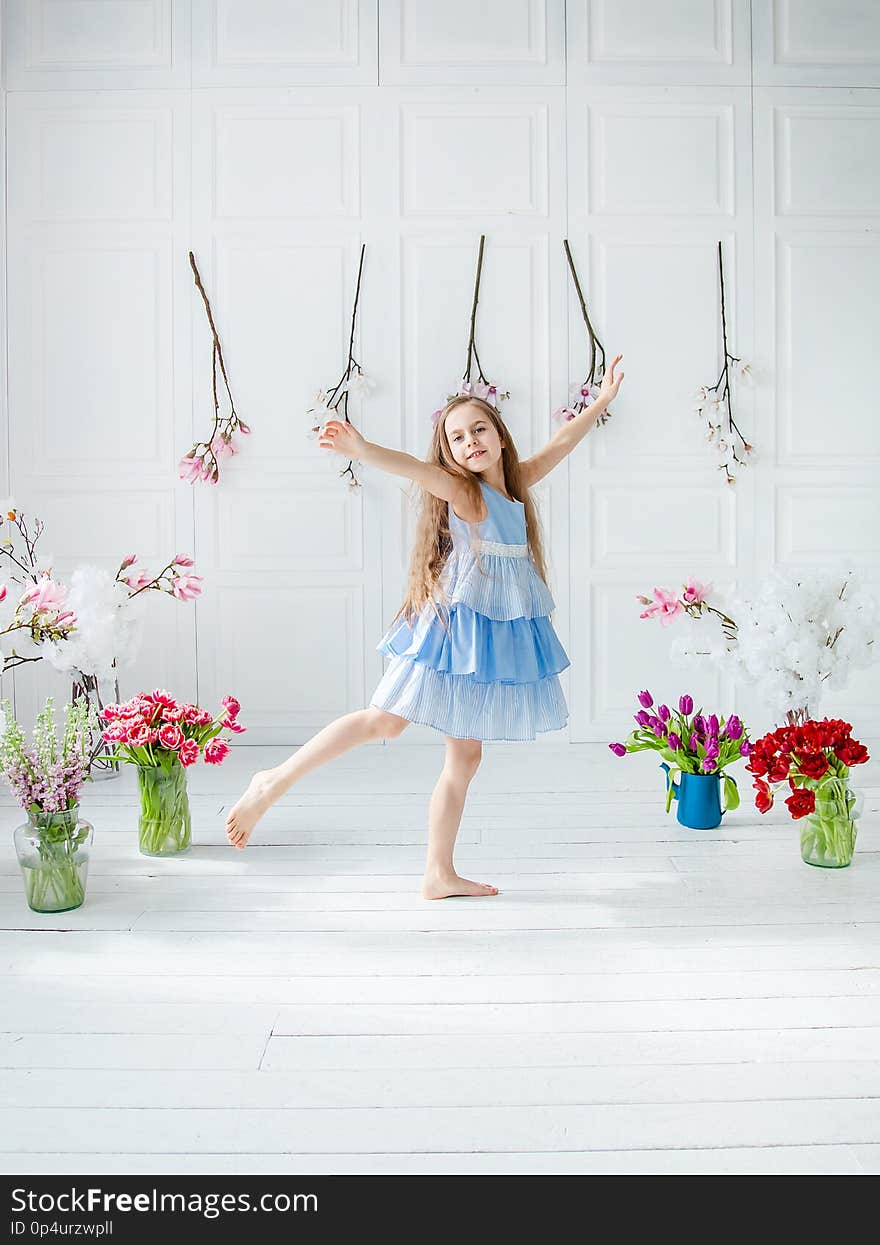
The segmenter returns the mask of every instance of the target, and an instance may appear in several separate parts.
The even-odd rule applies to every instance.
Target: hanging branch
[[[228,377],[221,344],[214,320],[211,304],[201,278],[194,254],[190,250],[189,259],[196,287],[201,295],[212,337],[212,374],[213,426],[207,440],[196,442],[191,450],[179,463],[179,476],[193,483],[199,480],[210,480],[213,484],[219,481],[219,458],[235,455],[239,447],[233,442],[233,435],[237,431],[244,435],[250,434],[250,427],[241,420],[237,414]],[[218,367],[224,383],[229,404],[229,414],[221,416],[218,389]]]
[[[447,402],[458,396],[478,397],[498,410],[500,402],[509,399],[510,391],[499,392],[498,387],[489,382],[482,368],[476,345],[476,316],[479,299],[485,240],[484,234],[480,238],[473,296],[465,368],[456,392],[447,395]],[[442,413],[443,408],[439,408],[432,413],[432,422],[435,426]],[[471,380],[474,363],[477,369],[476,380]]]
[[[564,239],[563,244],[568,265],[577,295],[583,320],[587,330],[590,350],[590,359],[588,372],[584,382],[570,386],[568,405],[557,409],[553,414],[553,420],[561,423],[572,419],[592,405],[599,393],[604,375],[606,358],[605,350],[592,325],[568,240]],[[596,422],[603,426],[611,416],[611,412],[607,409],[601,413]]]
[[[466,382],[471,381],[472,357],[476,361],[479,380],[484,384],[488,384],[482,369],[475,342],[476,315],[478,303],[485,242],[485,235],[481,235],[479,245],[478,257],[473,298],[470,320],[470,327],[465,370],[461,379]]]
[[[754,454],[754,447],[747,442],[733,416],[730,365],[739,365],[737,374],[744,379],[751,377],[751,366],[732,354],[728,349],[722,245],[720,240],[717,245],[719,278],[723,360],[721,373],[713,386],[701,386],[697,394],[699,402],[695,409],[698,416],[707,420],[706,441],[719,457],[718,470],[724,471],[727,484],[732,487],[735,482],[735,467],[746,467]],[[712,415],[719,417],[723,408],[726,408],[726,429],[719,418],[719,423],[713,423]]]
[[[351,320],[347,362],[341,377],[329,392],[320,390],[316,393],[313,406],[308,409],[307,414],[311,420],[310,436],[316,437],[328,418],[341,415],[345,422],[351,423],[348,412],[349,395],[366,395],[373,389],[373,381],[365,374],[361,365],[355,358],[353,351],[365,253],[365,243],[361,248]],[[361,486],[354,473],[353,460],[349,460],[347,467],[340,472],[340,478],[350,477],[348,486],[353,490]]]

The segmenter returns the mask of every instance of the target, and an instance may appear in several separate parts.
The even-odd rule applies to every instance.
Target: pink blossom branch
[[[212,337],[212,380],[213,424],[207,440],[197,442],[179,463],[179,476],[193,483],[197,480],[208,480],[217,484],[220,474],[219,457],[234,455],[238,451],[232,439],[235,431],[246,435],[250,433],[250,427],[239,418],[235,406],[218,332],[215,323],[210,301],[201,278],[194,254],[190,250],[189,260],[196,286],[201,296]],[[221,415],[218,388],[218,366],[224,382],[230,409],[226,416]]]

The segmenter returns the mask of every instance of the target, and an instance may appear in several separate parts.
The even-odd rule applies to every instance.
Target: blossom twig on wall
[[[189,259],[196,286],[202,298],[212,336],[212,390],[214,414],[211,432],[205,441],[196,442],[191,450],[179,463],[179,477],[192,483],[203,479],[216,484],[219,480],[221,459],[236,454],[239,448],[233,439],[236,432],[246,435],[250,433],[250,427],[240,419],[236,411],[219,337],[214,321],[211,305],[203,284],[194,255],[190,250]],[[224,383],[229,403],[229,413],[221,416],[218,389],[218,369]]]
[[[735,367],[740,377],[747,379],[751,377],[751,366],[732,354],[728,349],[727,334],[722,243],[718,241],[718,256],[722,340],[724,360],[720,376],[713,386],[701,386],[697,394],[699,401],[695,410],[697,415],[707,423],[706,440],[718,460],[717,469],[724,472],[728,486],[734,486],[736,468],[745,467],[754,456],[754,447],[746,441],[733,416],[731,382],[731,365]]]
[[[593,403],[599,394],[605,370],[605,350],[597,336],[591,322],[568,240],[564,239],[563,245],[580,306],[581,312],[588,334],[590,349],[590,362],[586,378],[579,384],[574,384],[570,387],[568,404],[555,410],[551,418],[553,422],[561,424],[573,419]],[[596,422],[603,426],[611,416],[610,410],[605,409]]]
[[[470,318],[470,323],[465,368],[456,392],[447,395],[447,402],[458,396],[478,397],[497,409],[501,402],[510,398],[509,390],[502,392],[488,380],[483,371],[476,346],[476,317],[479,298],[485,239],[485,235],[480,236],[475,283]],[[432,413],[432,424],[436,424],[442,412],[442,407]],[[476,368],[476,378],[473,377],[474,364]]]
[[[322,389],[315,393],[312,406],[306,412],[310,422],[309,438],[316,438],[328,419],[341,417],[346,422],[350,422],[348,410],[349,395],[356,397],[366,397],[374,387],[372,379],[366,375],[353,353],[357,315],[361,288],[365,249],[365,243],[361,247],[354,302],[352,311],[347,363],[340,379],[329,391]],[[341,478],[349,477],[349,488],[355,490],[361,487],[354,471],[354,460],[349,460],[348,465],[339,473]]]

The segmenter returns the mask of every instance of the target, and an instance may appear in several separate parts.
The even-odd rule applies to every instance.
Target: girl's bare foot
[[[230,845],[240,850],[244,849],[258,821],[270,806],[269,789],[271,771],[258,771],[253,777],[246,791],[233,807],[226,820],[227,837]]]
[[[472,881],[461,877],[454,873],[432,874],[426,873],[423,881],[421,893],[423,899],[437,899],[456,896],[486,897],[499,894],[498,888],[491,885]]]

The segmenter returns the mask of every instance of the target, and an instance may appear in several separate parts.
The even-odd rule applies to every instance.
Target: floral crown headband
[[[485,402],[496,410],[499,410],[499,403],[510,398],[509,391],[499,392],[497,386],[481,381],[472,382],[464,379],[460,384],[456,393],[447,395],[447,404],[457,397],[477,398]],[[432,427],[436,427],[445,410],[445,406],[434,411],[431,416]]]

